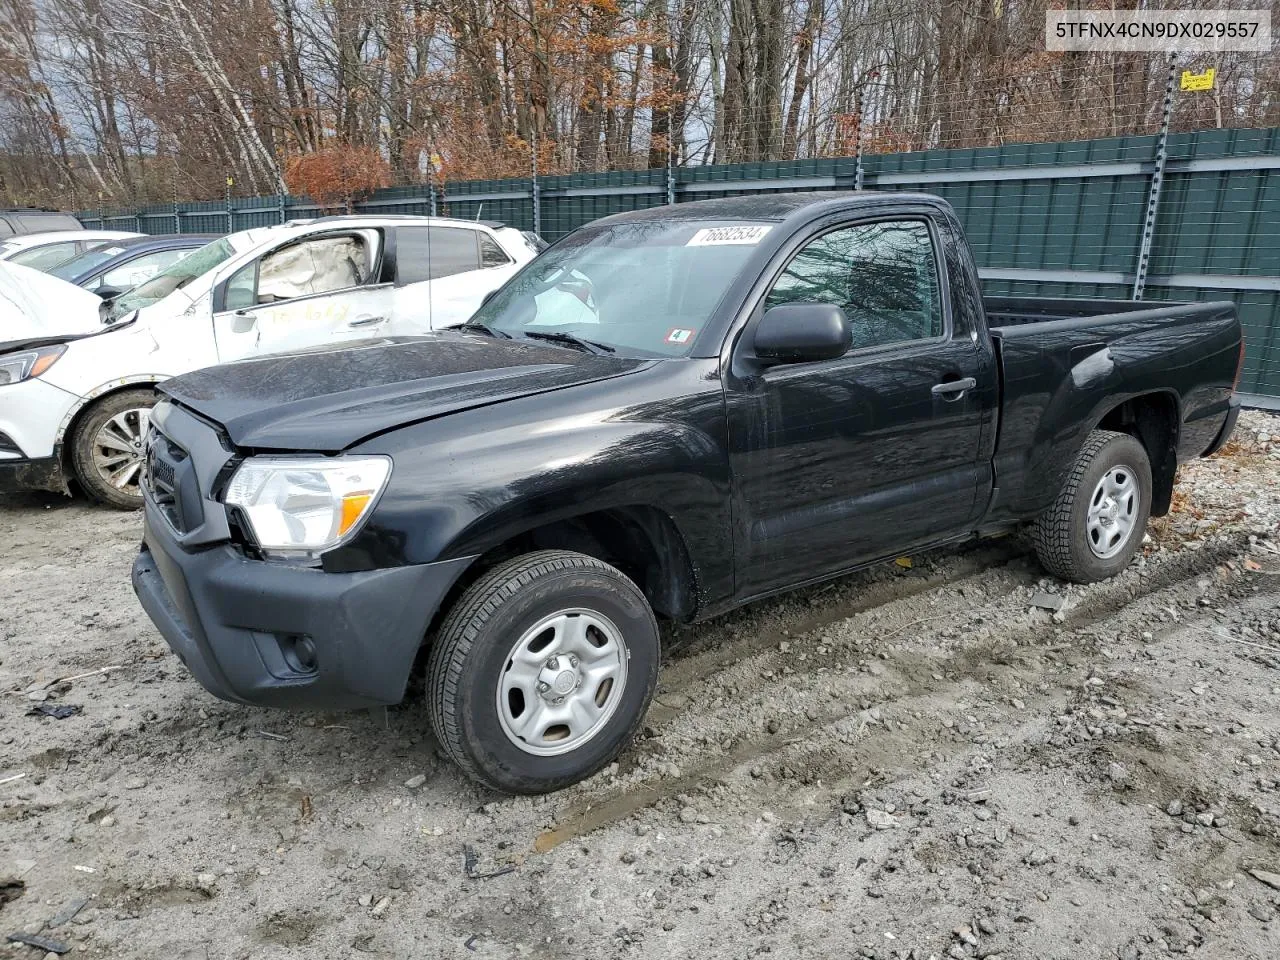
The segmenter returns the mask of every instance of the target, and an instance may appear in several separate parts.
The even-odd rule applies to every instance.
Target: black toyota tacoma
[[[207,369],[163,383],[148,442],[144,542],[132,578],[143,607],[192,674],[217,697],[254,705],[324,709],[396,704],[422,662],[432,725],[443,748],[469,775],[498,790],[552,791],[589,775],[617,755],[640,724],[655,688],[660,655],[658,617],[687,622],[909,551],[1029,525],[1043,567],[1066,580],[1092,582],[1123,570],[1139,547],[1148,518],[1168,512],[1178,462],[1214,453],[1232,432],[1243,345],[1232,304],[985,298],[955,214],[938,198],[912,194],[808,193],[687,203],[609,217],[577,230],[535,259],[456,331],[300,352]]]

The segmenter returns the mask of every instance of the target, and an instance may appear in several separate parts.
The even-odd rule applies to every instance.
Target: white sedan
[[[0,242],[0,260],[42,271],[48,271],[74,258],[110,242],[143,236],[139,233],[99,230],[70,230],[40,233],[12,237]]]
[[[125,510],[141,506],[140,479],[144,440],[156,382],[203,367],[298,348],[335,345],[373,336],[415,335],[465,323],[483,300],[537,254],[541,240],[504,225],[438,218],[350,216],[326,218],[240,232],[215,240],[105,306],[96,296],[62,284],[87,299],[45,311],[39,303],[13,308],[22,321],[0,319],[0,489],[42,489],[66,492],[72,477],[91,498]]]

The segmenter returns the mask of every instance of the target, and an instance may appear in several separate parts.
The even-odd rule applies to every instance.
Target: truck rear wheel
[[[586,778],[612,760],[631,741],[653,697],[660,659],[659,633],[653,611],[639,587],[617,569],[585,554],[551,550],[526,554],[495,567],[464,592],[446,618],[428,659],[427,693],[433,730],[444,749],[466,774],[488,787],[512,793],[534,794],[552,791]]]
[[[85,493],[94,500],[121,510],[135,510],[142,506],[141,480],[145,459],[145,442],[151,410],[157,399],[151,389],[132,389],[113,394],[93,404],[81,418],[71,439],[71,463],[75,476]]]
[[[1070,474],[1055,503],[1036,520],[1032,531],[1038,558],[1048,572],[1072,582],[1091,583],[1112,577],[1127,567],[1142,542],[1150,510],[1152,491],[1151,469],[1145,447],[1131,435],[1097,429],[1091,432],[1076,458]]]

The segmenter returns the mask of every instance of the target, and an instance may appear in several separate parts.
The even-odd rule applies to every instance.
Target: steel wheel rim
[[[1141,496],[1135,471],[1127,465],[1115,465],[1099,481],[1090,497],[1087,519],[1087,537],[1091,551],[1100,559],[1110,559],[1122,552],[1133,536],[1141,504]]]
[[[507,654],[497,688],[496,703],[503,732],[518,749],[537,756],[559,756],[579,748],[606,727],[618,708],[626,687],[629,652],[620,630],[606,617],[596,611],[576,608],[554,612],[526,630]]]
[[[94,438],[92,451],[94,464],[100,478],[110,486],[122,492],[136,496],[141,496],[140,484],[145,453],[145,438],[149,428],[150,408],[131,408],[115,415],[104,423]]]

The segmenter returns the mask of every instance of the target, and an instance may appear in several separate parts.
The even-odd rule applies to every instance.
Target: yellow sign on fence
[[[1187,70],[1182,71],[1180,88],[1184,91],[1207,91],[1213,89],[1216,72],[1215,68],[1209,68],[1201,73],[1193,73]]]

